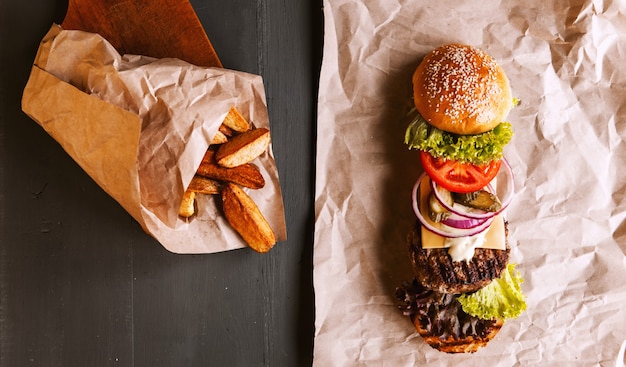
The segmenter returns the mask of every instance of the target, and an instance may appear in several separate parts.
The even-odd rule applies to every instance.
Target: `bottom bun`
[[[504,324],[503,320],[485,320],[470,315],[463,311],[462,307],[456,295],[441,293],[428,289],[415,279],[411,282],[404,282],[396,291],[396,297],[400,303],[399,308],[405,315],[409,316],[417,331],[430,346],[440,351],[448,353],[474,353],[480,348],[486,346],[488,342],[494,338]]]
[[[427,344],[436,349],[442,352],[449,353],[474,353],[479,349],[486,346],[490,340],[494,338],[504,324],[503,320],[495,320],[489,327],[487,333],[481,336],[475,335],[468,335],[461,338],[456,338],[450,334],[446,337],[438,335],[434,335],[430,332],[422,327],[421,323],[418,317],[411,317],[412,320],[418,332]]]

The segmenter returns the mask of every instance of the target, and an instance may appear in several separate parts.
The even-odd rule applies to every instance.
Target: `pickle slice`
[[[453,193],[452,196],[454,201],[465,206],[490,212],[497,212],[502,208],[502,204],[497,196],[485,190],[474,191],[476,192],[464,193]]]
[[[438,200],[442,200],[447,207],[452,207],[454,203],[453,198],[451,192],[438,186],[433,189],[437,190],[437,195],[433,192],[430,193],[429,198],[429,216],[432,221],[437,222],[442,221],[446,219],[450,216],[450,212]]]
[[[429,198],[429,216],[432,221],[437,223],[444,220],[450,216],[450,212],[445,209],[437,199],[433,193],[430,193]]]

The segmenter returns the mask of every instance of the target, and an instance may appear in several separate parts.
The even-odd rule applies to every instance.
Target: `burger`
[[[423,172],[413,187],[412,202],[416,220],[407,237],[409,258],[413,269],[414,279],[399,286],[396,293],[400,309],[409,316],[417,331],[429,345],[438,350],[450,353],[474,353],[494,338],[507,319],[519,316],[527,308],[521,288],[522,278],[509,258],[508,223],[503,213],[512,199],[514,191],[512,170],[502,152],[513,136],[512,125],[504,120],[518,101],[513,98],[507,75],[493,58],[478,48],[469,45],[449,44],[434,49],[426,55],[412,75],[413,101],[412,118],[405,135],[405,142],[409,149],[417,149]]]

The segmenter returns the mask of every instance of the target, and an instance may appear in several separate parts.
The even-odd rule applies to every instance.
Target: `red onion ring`
[[[459,229],[471,229],[481,225],[491,218],[479,219],[469,218],[455,214],[455,213],[451,212],[449,216],[441,221],[442,224]]]
[[[454,233],[445,230],[437,228],[429,223],[429,221],[421,214],[419,199],[418,195],[422,180],[426,173],[422,173],[414,185],[412,192],[412,205],[414,212],[418,219],[425,228],[434,233],[443,237],[450,238],[455,238],[471,236],[478,234],[489,228],[494,218],[488,218],[481,224],[472,228],[466,229],[460,229],[452,228]]]
[[[498,196],[502,205],[499,211],[489,212],[480,210],[476,210],[471,212],[466,212],[460,211],[447,203],[445,201],[440,195],[437,189],[437,184],[431,179],[431,186],[436,198],[446,210],[463,217],[474,219],[487,219],[492,218],[501,213],[508,207],[512,200],[515,189],[514,186],[514,177],[511,167],[506,159],[503,158],[500,168],[495,178],[498,182],[496,192],[490,184],[487,185],[487,190]]]

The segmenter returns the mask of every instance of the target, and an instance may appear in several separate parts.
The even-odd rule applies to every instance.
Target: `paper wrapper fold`
[[[244,247],[245,243],[230,227],[220,211],[217,198],[202,195],[198,200],[198,214],[188,221],[178,217],[178,208],[184,191],[194,174],[208,146],[230,108],[235,105],[254,126],[270,128],[263,84],[260,76],[225,69],[198,67],[177,59],[158,59],[135,55],[121,55],[104,39],[96,34],[79,31],[67,31],[54,24],[41,43],[22,100],[22,110],[41,125],[91,177],[155,238],[168,250],[177,253],[211,253]],[[264,189],[248,191],[276,233],[278,241],[286,239],[284,212],[278,174],[271,147],[255,161],[266,181]]]
[[[626,26],[623,2],[486,1],[482,2],[434,1],[325,0],[324,5],[325,25],[324,50],[319,91],[316,191],[316,224],[314,250],[314,279],[316,306],[314,366],[613,366],[622,340],[626,340],[626,150],[623,142],[626,137]],[[515,320],[508,320],[493,342],[473,355],[446,355],[425,344],[409,320],[398,311],[394,293],[401,281],[413,279],[405,236],[416,219],[411,208],[411,188],[421,172],[417,151],[409,151],[403,143],[412,94],[411,75],[426,53],[445,43],[464,43],[478,46],[498,60],[510,79],[514,96],[522,100],[509,116],[515,136],[504,152],[515,173],[516,194],[505,215],[509,222],[511,258],[526,281],[521,285],[527,297],[527,311]]]

